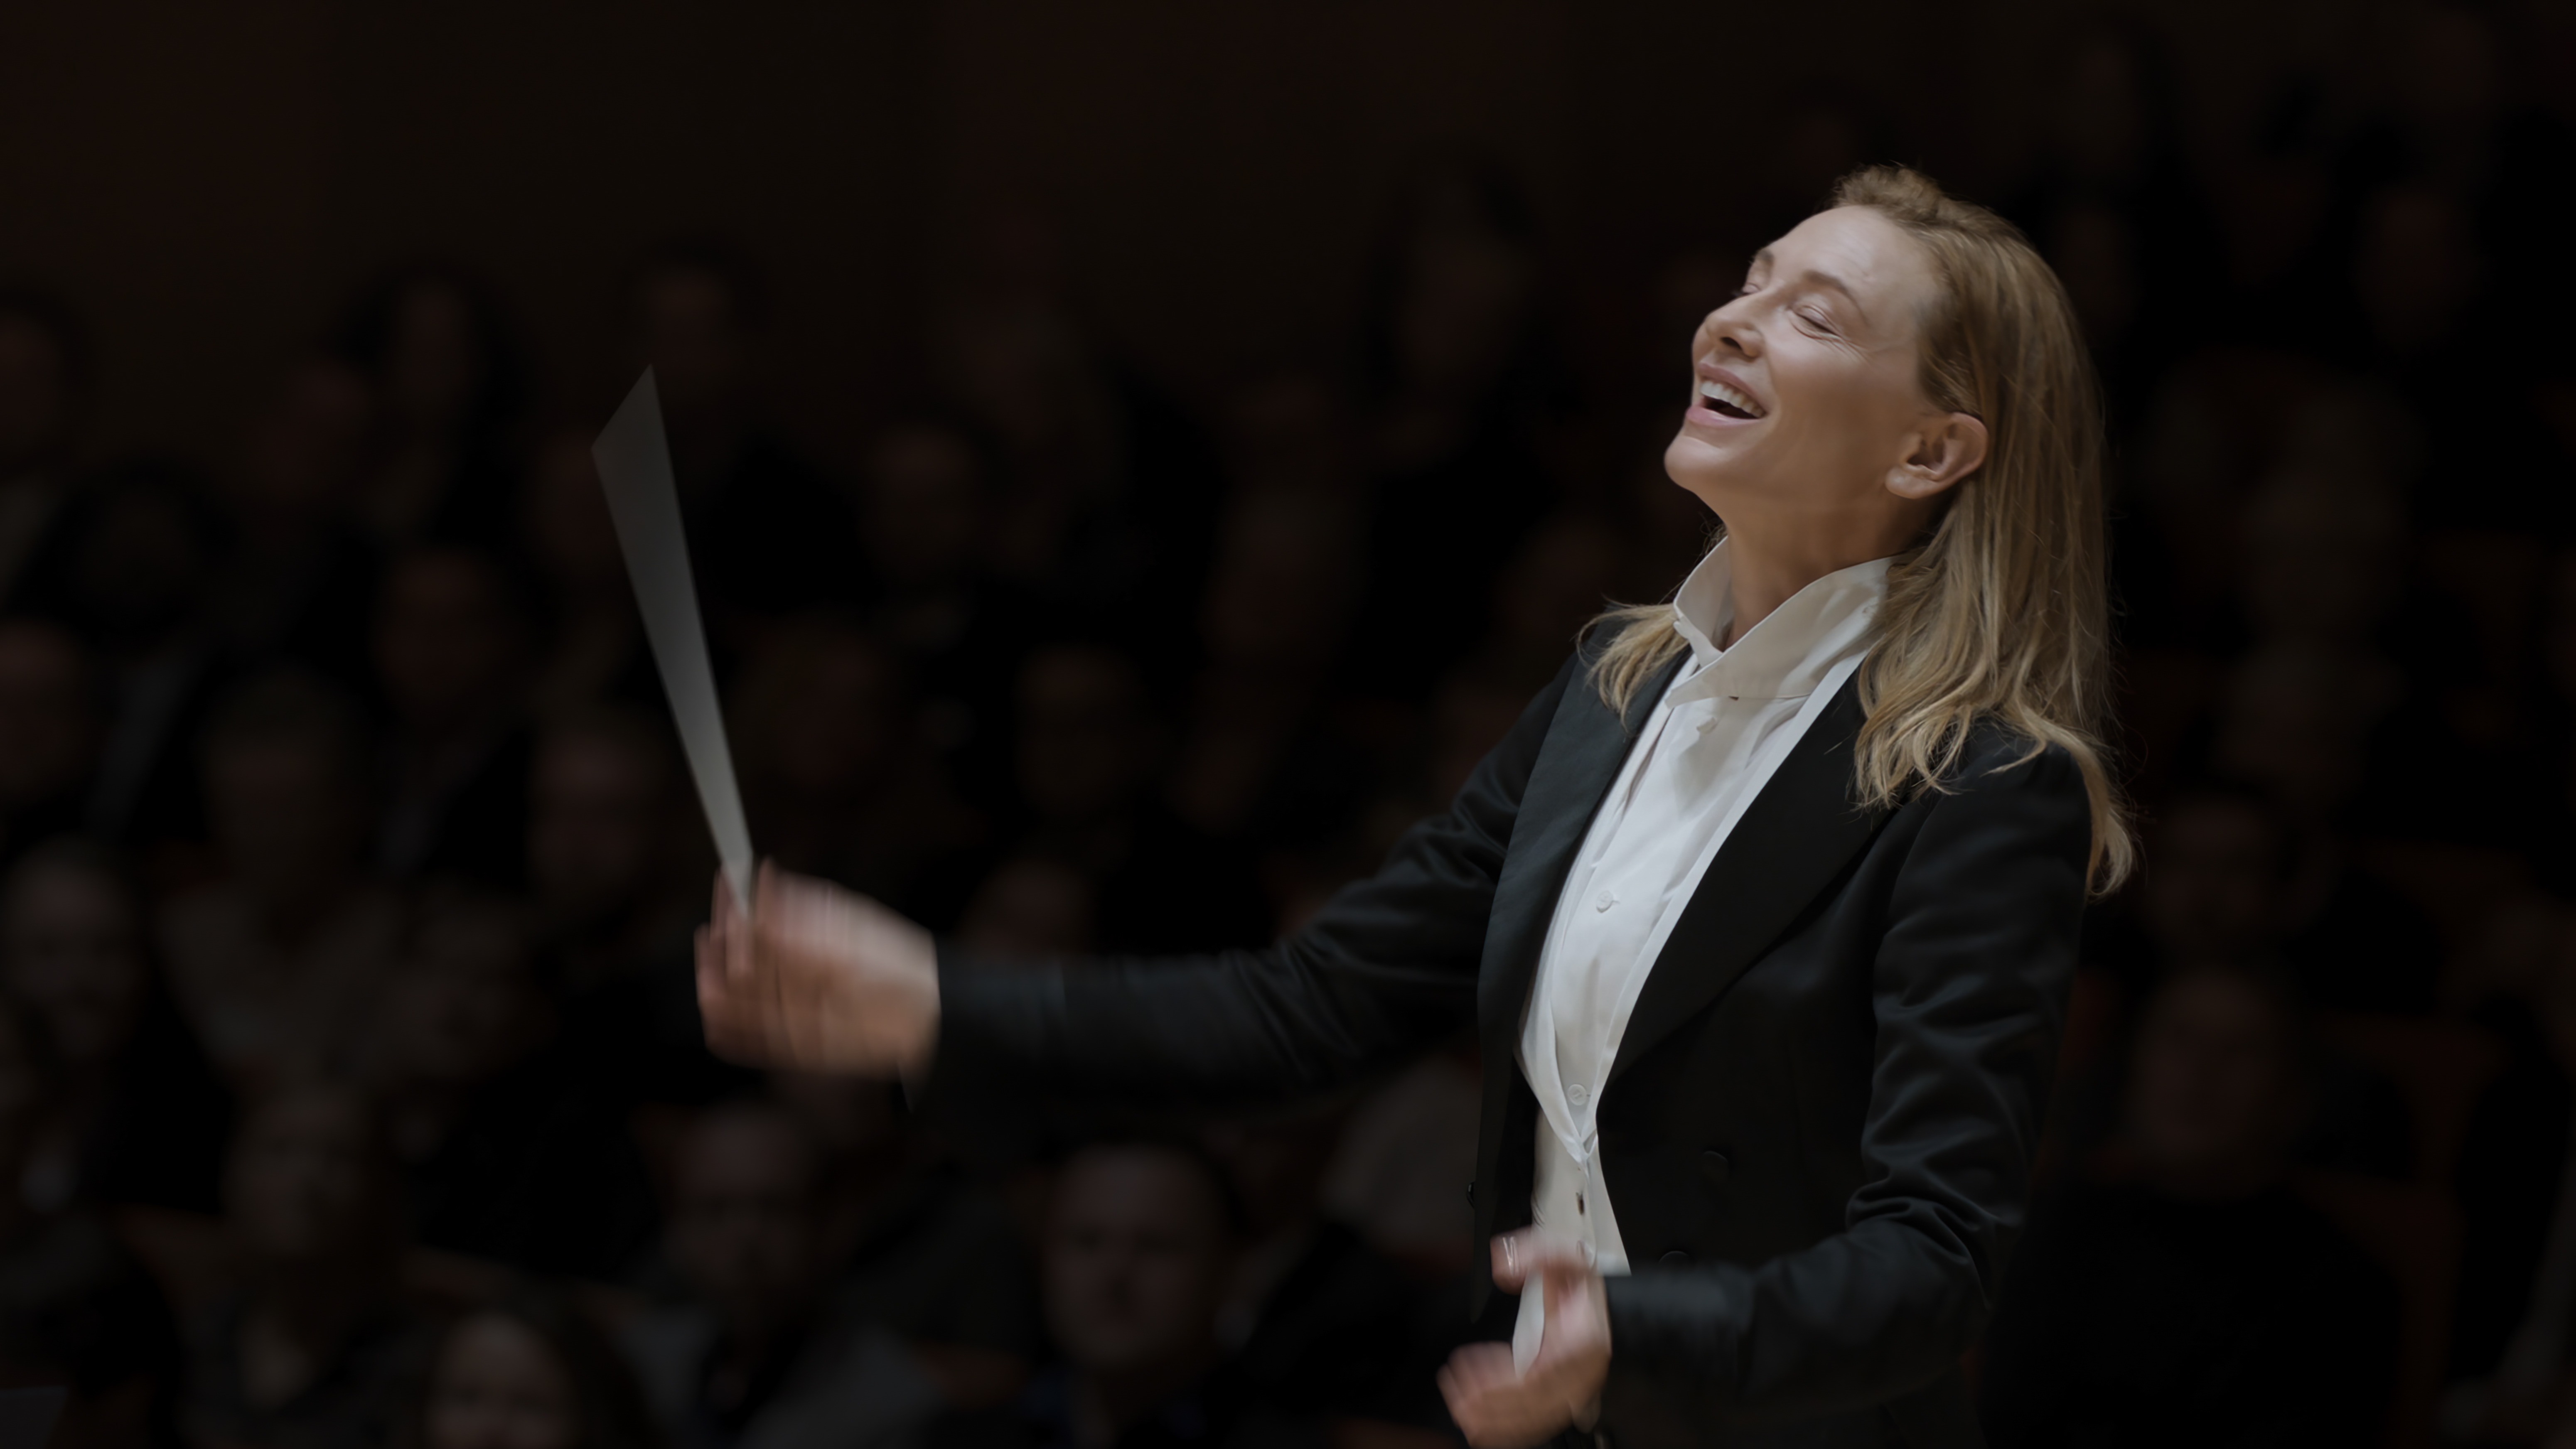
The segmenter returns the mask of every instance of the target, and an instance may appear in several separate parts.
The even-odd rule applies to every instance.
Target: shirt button
[[[1703,719],[1697,724],[1697,731],[1704,736],[1714,730],[1716,719]]]
[[[1596,911],[1605,912],[1615,904],[1617,899],[1613,891],[1605,889],[1599,893],[1595,900]]]
[[[1588,1094],[1587,1088],[1581,1083],[1569,1084],[1566,1090],[1568,1098],[1573,1104],[1580,1106],[1587,1100]]]

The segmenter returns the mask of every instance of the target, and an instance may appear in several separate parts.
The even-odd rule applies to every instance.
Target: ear
[[[1887,474],[1886,488],[1901,497],[1917,501],[1933,498],[1982,465],[1987,456],[1989,437],[1984,421],[1963,411],[1933,416],[1913,437],[1907,457]]]

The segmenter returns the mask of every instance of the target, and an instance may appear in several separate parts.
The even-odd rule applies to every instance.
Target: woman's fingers
[[[1499,1343],[1476,1343],[1459,1348],[1439,1372],[1438,1383],[1454,1421],[1476,1449],[1518,1449],[1541,1442],[1571,1421],[1571,1416],[1537,1394],[1514,1371],[1510,1347]]]
[[[1530,1227],[1495,1236],[1491,1243],[1492,1273],[1496,1284],[1508,1291],[1520,1291],[1531,1275],[1553,1268],[1570,1267],[1588,1271],[1594,1266],[1580,1243]]]

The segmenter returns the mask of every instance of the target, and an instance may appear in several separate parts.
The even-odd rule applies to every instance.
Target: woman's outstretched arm
[[[1179,958],[994,963],[972,960],[873,900],[765,866],[747,918],[719,879],[712,919],[698,939],[698,991],[711,1047],[734,1060],[901,1078],[941,1095],[953,1086],[981,1084],[1140,1104],[1292,1097],[1328,1089],[1390,1066],[1470,1020],[1487,920],[1528,777],[1566,689],[1579,677],[1580,659],[1570,660],[1471,776],[1449,808],[1410,829],[1375,875],[1341,890],[1302,931],[1268,949]]]

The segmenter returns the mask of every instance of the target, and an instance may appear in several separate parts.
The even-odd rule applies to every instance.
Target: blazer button
[[[1682,1267],[1691,1263],[1692,1257],[1686,1250],[1674,1249],[1661,1255],[1660,1262],[1664,1267]]]
[[[1703,1178],[1711,1186],[1724,1187],[1731,1177],[1732,1165],[1726,1154],[1713,1150],[1703,1152],[1701,1166]]]
[[[1473,1206],[1475,1199],[1476,1184],[1471,1180],[1467,1185],[1465,1191],[1465,1197],[1468,1204]]]

